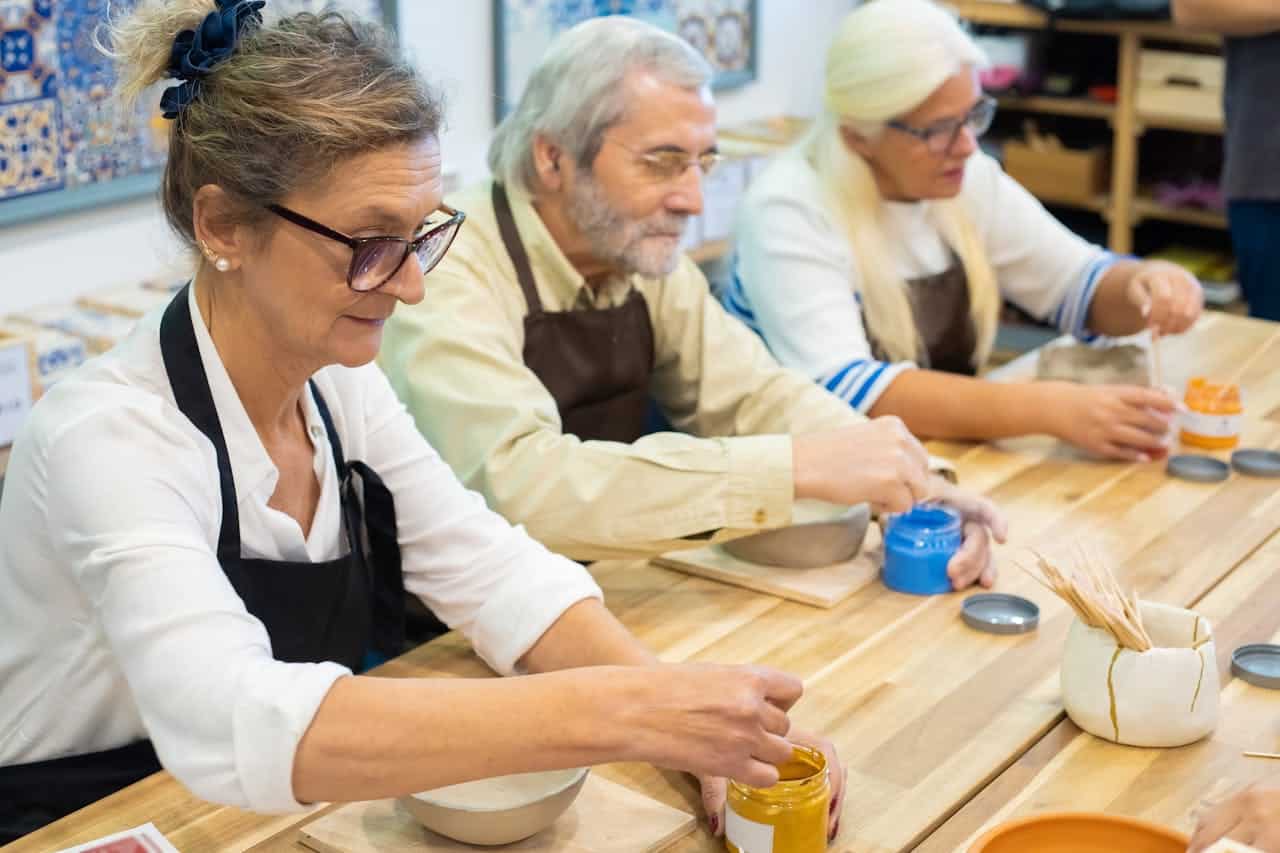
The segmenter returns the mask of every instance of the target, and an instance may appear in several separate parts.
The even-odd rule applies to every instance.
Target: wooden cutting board
[[[301,843],[319,853],[438,853],[492,849],[530,851],[565,851],[569,853],[627,853],[660,851],[695,828],[695,817],[590,773],[575,802],[550,828],[524,841],[496,848],[481,848],[450,840],[427,830],[393,799],[349,804],[299,829]]]
[[[718,546],[710,546],[695,550],[672,552],[657,558],[652,562],[662,567],[819,607],[831,608],[878,579],[883,560],[881,535],[877,525],[871,524],[862,548],[853,560],[822,567],[807,569],[782,568],[755,564],[734,557]]]

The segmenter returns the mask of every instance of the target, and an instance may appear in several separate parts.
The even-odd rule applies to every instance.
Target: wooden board
[[[538,851],[564,851],[568,853],[623,853],[659,851],[693,830],[696,818],[592,773],[574,803],[551,827],[524,841],[501,847],[505,850]],[[453,841],[426,830],[394,799],[349,804],[302,828],[301,842],[319,853],[441,853],[485,849]]]
[[[878,579],[882,562],[881,537],[877,525],[871,524],[862,548],[853,560],[828,566],[808,569],[799,569],[765,566],[738,559],[717,545],[694,550],[673,552],[653,560],[661,567],[824,608],[831,608]]]

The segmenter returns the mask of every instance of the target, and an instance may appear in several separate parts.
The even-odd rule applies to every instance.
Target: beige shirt
[[[656,343],[652,393],[677,431],[649,435],[631,444],[582,440],[564,433],[553,396],[522,360],[526,302],[499,234],[490,197],[489,181],[449,198],[468,218],[445,260],[426,277],[426,300],[414,307],[401,306],[387,324],[380,362],[423,433],[466,484],[484,494],[493,508],[555,550],[578,559],[642,556],[691,547],[790,523],[793,495],[791,434],[859,423],[863,417],[803,375],[778,366],[756,335],[726,313],[710,294],[705,277],[688,257],[666,278],[617,277],[593,291],[564,256],[527,198],[512,194],[513,215],[533,268],[544,311],[591,310],[619,305],[634,285],[647,301]]]

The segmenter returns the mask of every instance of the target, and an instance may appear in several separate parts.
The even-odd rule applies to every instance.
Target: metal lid
[[[1231,465],[1239,472],[1248,475],[1260,477],[1280,477],[1280,452],[1261,449],[1242,449],[1234,452],[1231,457]]]
[[[1280,646],[1272,644],[1251,644],[1237,648],[1232,654],[1232,671],[1234,675],[1251,684],[1268,689],[1280,689]]]
[[[1172,476],[1196,482],[1220,482],[1228,479],[1230,472],[1230,466],[1219,460],[1209,456],[1194,454],[1183,454],[1170,457],[1166,467],[1167,473]]]
[[[961,610],[962,619],[970,627],[983,632],[998,634],[1017,634],[1030,632],[1038,628],[1039,607],[1028,599],[1013,595],[996,593],[983,593],[970,596],[963,602]]]

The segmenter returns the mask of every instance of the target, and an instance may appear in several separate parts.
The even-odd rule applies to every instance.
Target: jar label
[[[1207,437],[1226,438],[1238,436],[1241,430],[1242,416],[1238,414],[1232,415],[1208,414],[1191,411],[1182,413],[1181,428],[1187,432]]]
[[[733,844],[742,853],[773,853],[774,827],[749,820],[739,815],[731,808],[726,808],[725,833],[726,840]]]

